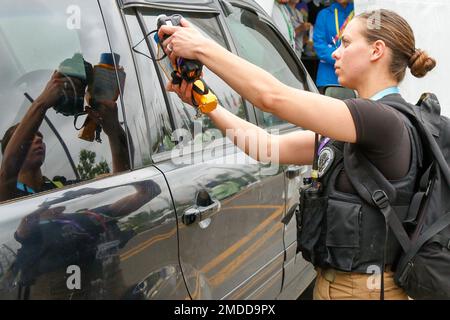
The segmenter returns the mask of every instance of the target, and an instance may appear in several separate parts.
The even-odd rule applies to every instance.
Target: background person
[[[315,52],[320,60],[317,73],[316,84],[320,92],[323,94],[326,86],[340,85],[334,69],[335,59],[332,54],[340,45],[341,39],[346,26],[353,17],[354,13],[354,6],[352,1],[346,0],[335,0],[335,3],[319,12],[314,27],[314,31],[313,40]]]
[[[294,47],[297,54],[301,59],[303,50],[304,43],[304,39],[307,33],[311,28],[311,24],[307,20],[301,10],[297,9],[296,6],[299,2],[299,0],[290,0],[286,5],[288,10],[292,26],[294,30],[294,41],[295,45]]]

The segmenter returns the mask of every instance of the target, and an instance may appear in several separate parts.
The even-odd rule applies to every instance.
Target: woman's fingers
[[[173,34],[176,30],[180,28],[181,27],[174,26],[165,25],[161,26],[158,32],[158,35],[159,39],[163,39],[165,36],[169,35],[169,36]]]
[[[181,26],[184,27],[190,27],[190,23],[185,19],[183,17],[180,21]]]
[[[191,102],[192,96],[192,92],[193,84],[191,83],[189,84],[187,84],[185,88],[184,95],[186,99],[190,104]]]
[[[183,80],[181,84],[182,85],[173,85],[171,82],[166,85],[166,90],[169,92],[173,92],[177,94],[182,101],[191,105],[192,105],[192,90],[193,84],[189,83],[184,80]]]
[[[182,92],[184,96],[185,90],[186,92],[187,83],[184,79],[181,84],[180,88],[181,94]]]

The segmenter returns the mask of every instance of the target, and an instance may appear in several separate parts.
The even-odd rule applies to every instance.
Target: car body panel
[[[92,182],[46,194],[42,194],[19,201],[0,205],[1,246],[2,267],[0,296],[3,300],[20,297],[26,299],[104,299],[183,298],[186,293],[179,267],[177,253],[176,220],[169,191],[165,179],[159,171],[151,167]],[[80,289],[71,290],[69,286],[70,266],[79,266]],[[15,232],[26,228],[28,222],[34,239],[20,244],[14,238]],[[145,291],[141,284],[147,280]],[[7,259],[9,255],[15,259]]]

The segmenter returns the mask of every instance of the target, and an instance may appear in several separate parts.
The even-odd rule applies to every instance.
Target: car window
[[[122,109],[118,97],[126,81],[127,69],[121,66],[120,55],[111,52],[99,7],[96,1],[86,0],[77,1],[61,0],[35,1],[24,6],[13,0],[3,0],[0,18],[0,45],[2,57],[0,61],[0,136],[2,140],[0,198],[4,200],[36,193],[130,169],[130,157],[128,147],[130,138],[125,130]],[[85,114],[84,110],[89,110],[89,117]]]
[[[127,35],[126,29],[119,10],[102,10],[110,44],[113,51],[121,55],[120,62],[126,72],[126,78],[122,94],[124,117],[129,135],[130,154],[134,170],[151,164],[151,141],[155,135],[155,122],[154,117],[148,117],[148,111],[143,105],[144,100],[142,96],[146,94],[156,97],[156,100],[161,94],[161,90],[156,90],[150,86],[140,86],[138,81],[137,72],[130,45],[130,41]],[[147,119],[153,120],[148,126]],[[140,32],[132,30],[131,34]],[[136,19],[135,15],[132,16]]]
[[[151,155],[171,150],[175,147],[175,142],[172,136],[173,129],[172,124],[170,110],[167,109],[163,91],[165,90],[159,79],[155,67],[154,62],[150,62],[148,57],[152,55],[143,41],[136,49],[142,54],[133,52],[134,59],[139,73],[139,78],[141,82],[143,100],[145,108],[148,125],[151,137]],[[142,40],[143,34],[134,10],[125,10],[126,25],[130,41],[132,46]]]
[[[260,20],[256,14],[245,9],[234,7],[232,13],[226,17],[227,22],[239,55],[250,62],[266,70],[286,85],[303,90],[305,87],[304,80],[301,76],[303,73],[299,68],[292,56],[283,44],[277,34],[273,31],[269,25]],[[263,127],[270,127],[286,123],[285,121],[280,119],[269,113],[263,112],[256,108],[258,124]]]
[[[170,147],[174,147],[179,140],[183,140],[186,145],[196,145],[204,147],[218,137],[218,131],[212,121],[206,116],[196,118],[196,110],[191,106],[181,101],[175,93],[168,93],[168,97],[171,105],[175,132],[171,138],[176,142]],[[240,96],[233,90],[221,79],[205,67],[203,67],[203,77],[207,84],[217,97],[219,104],[238,116],[242,118],[247,119],[244,102]],[[222,46],[227,47],[224,37],[218,23],[216,16],[209,14],[205,14],[183,13],[183,16],[190,21],[191,25],[199,30],[207,37],[211,38]],[[165,12],[153,11],[143,11],[144,23],[149,31],[155,29],[158,15],[163,14],[169,15],[174,13],[163,11]],[[165,59],[157,65],[162,75],[164,86],[167,84],[170,73],[168,75],[167,59]],[[158,47],[152,36],[150,40],[153,47],[152,49],[159,58],[163,55],[158,51]],[[159,151],[167,151],[167,143],[163,143],[165,148]],[[140,51],[145,49],[143,45],[136,48]],[[142,78],[148,75],[141,74]]]

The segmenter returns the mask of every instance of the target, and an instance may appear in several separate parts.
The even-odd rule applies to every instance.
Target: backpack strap
[[[386,222],[392,230],[397,239],[405,252],[409,250],[410,246],[410,240],[403,226],[391,205],[391,201],[395,201],[397,195],[395,189],[392,185],[366,157],[362,153],[358,151],[356,145],[347,143],[344,148],[344,166],[350,181],[357,192],[367,203],[372,204],[380,210],[384,216]]]
[[[354,144],[346,143],[344,147],[344,166],[350,181],[357,193],[368,203],[373,203],[381,212],[385,219],[385,238],[383,260],[381,266],[381,281],[380,300],[384,300],[384,272],[386,257],[386,250],[389,226],[405,252],[409,250],[410,246],[410,240],[407,234],[390,203],[390,199],[395,200],[396,196],[395,189],[392,185],[365,156],[357,150],[357,146]]]
[[[383,105],[384,104],[388,105],[405,114],[419,132],[420,136],[425,139],[424,144],[429,148],[432,153],[435,160],[438,166],[442,172],[445,180],[448,186],[450,187],[450,169],[443,155],[441,150],[427,126],[420,119],[415,112],[413,108],[406,106],[401,103],[393,101],[383,101]]]
[[[416,255],[419,250],[427,241],[436,237],[439,237],[438,233],[450,225],[450,211],[437,220],[414,242],[409,251],[407,251],[405,256],[397,267],[398,270],[404,270],[398,277],[398,282],[402,285],[405,281],[413,264],[412,258]],[[443,246],[448,248],[450,245],[449,241],[447,244]],[[438,238],[437,239],[440,243],[443,239]]]

